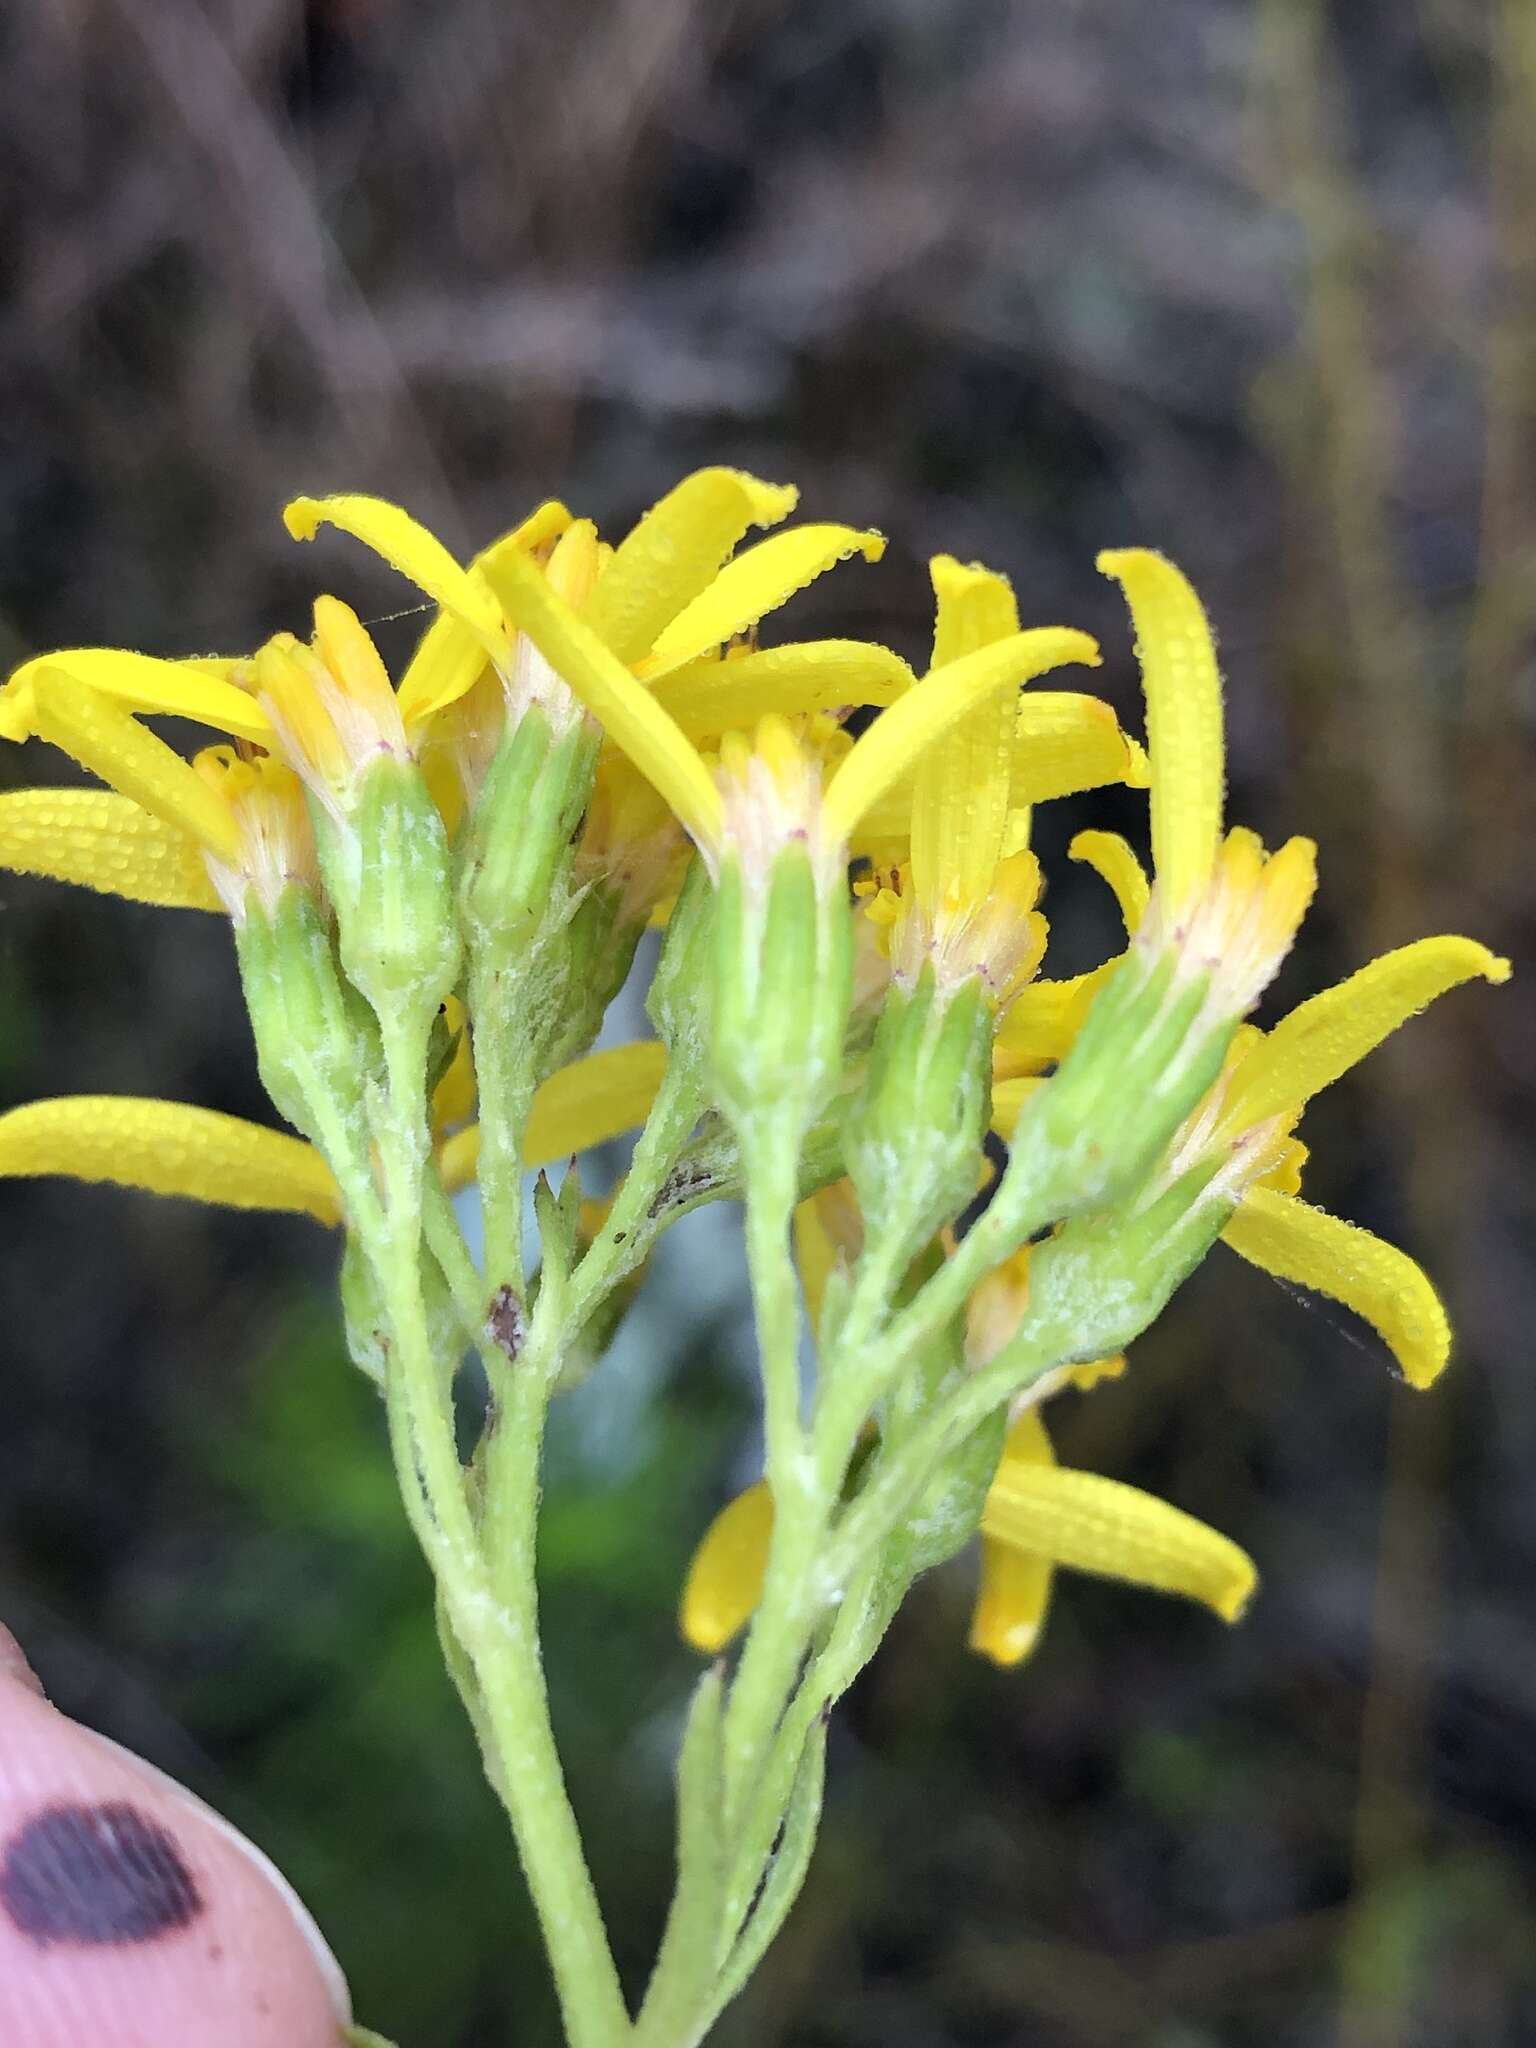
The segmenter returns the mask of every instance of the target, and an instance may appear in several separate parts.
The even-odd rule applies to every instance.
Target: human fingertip
[[[18,1675],[0,1678],[0,2041],[32,2048],[129,2048],[129,2044],[218,2041],[220,2048],[336,2048],[351,2014],[344,1978],[307,1912],[274,1866],[223,1819],[141,1759],[65,1718]]]
[[[14,1681],[41,1698],[46,1698],[44,1687],[34,1671],[14,1634],[0,1623],[0,1680]]]

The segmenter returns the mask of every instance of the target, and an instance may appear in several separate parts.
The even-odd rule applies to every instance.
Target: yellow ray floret
[[[929,669],[939,668],[1019,631],[1017,604],[1008,578],[979,564],[963,564],[954,557],[943,553],[930,559],[930,579],[935,599],[935,630]]]
[[[1146,787],[1146,762],[1140,748],[1122,732],[1109,705],[1086,693],[1027,690],[1020,695],[1013,739],[1009,794],[1009,814],[1042,802],[1109,784]],[[862,845],[893,844],[910,835],[916,774],[908,773],[872,802],[861,819],[855,842]]]
[[[899,657],[879,644],[833,640],[798,643],[689,664],[656,681],[653,694],[690,738],[697,740],[752,726],[762,715],[775,714],[787,717],[857,705],[888,706],[914,685],[913,671]]]
[[[1406,1254],[1368,1232],[1270,1187],[1249,1187],[1221,1234],[1224,1242],[1261,1269],[1343,1303],[1370,1323],[1389,1345],[1408,1383],[1420,1388],[1430,1385],[1445,1367],[1450,1351],[1450,1330],[1444,1310],[1424,1271]]]
[[[0,1116],[0,1177],[62,1176],[122,1185],[231,1207],[302,1212],[330,1225],[340,1220],[341,1206],[335,1180],[317,1152],[295,1137],[230,1116],[188,1105],[134,1097],[80,1096],[33,1102]]]
[[[747,632],[803,588],[836,565],[856,554],[874,562],[884,553],[885,541],[879,534],[836,524],[809,524],[770,537],[726,563],[712,581],[658,633],[649,656],[638,664],[638,674],[654,679]]]
[[[593,631],[590,626],[552,591],[535,563],[514,556],[498,564],[490,578],[509,620],[522,631],[645,777],[665,797],[684,826],[704,847],[717,847],[724,812],[720,796],[698,752],[670,716]]]
[[[1229,1622],[1239,1619],[1258,1581],[1252,1562],[1236,1544],[1188,1514],[1151,1495],[1098,1474],[1066,1470],[1046,1462],[1005,1457],[987,1499],[982,1531],[991,1540],[1081,1571],[1197,1600]]]
[[[1037,1074],[1026,1074],[993,1080],[990,1127],[1007,1141],[1011,1141],[1016,1125],[1027,1103],[1043,1084],[1044,1076]]]
[[[549,585],[534,563],[512,556],[491,572],[490,579],[508,620],[523,632],[665,800],[710,859],[720,854],[725,814],[721,796],[698,751],[658,701]],[[825,814],[827,842],[841,845],[865,808],[903,775],[952,724],[996,691],[1012,688],[1063,662],[1097,663],[1097,647],[1087,636],[1064,629],[1046,629],[1010,637],[933,673],[920,688],[907,691],[852,750],[827,786]]]
[[[1003,1016],[994,1048],[994,1078],[998,1081],[1037,1073],[1040,1067],[1060,1061],[1070,1048],[1094,999],[1120,962],[1113,960],[1085,974],[1069,978],[1037,980],[1024,989]]]
[[[1147,706],[1148,744],[1152,766],[1151,826],[1154,869],[1173,917],[1202,890],[1213,873],[1223,808],[1224,753],[1221,687],[1213,640],[1200,602],[1181,572],[1162,556],[1144,548],[1104,552],[1096,559],[1099,570],[1120,583],[1132,614]]]
[[[486,668],[489,657],[478,633],[452,608],[442,609],[422,638],[401,679],[398,695],[401,715],[408,729],[423,725],[437,713],[463,698]],[[561,502],[552,500],[540,504],[530,516],[471,560],[467,574],[472,583],[484,580],[487,568],[512,552],[530,554],[557,539],[571,525],[571,514]]]
[[[1032,1653],[1044,1628],[1056,1571],[1050,1558],[983,1537],[981,1548],[981,1569],[968,1637],[969,1648],[1002,1668],[1017,1666]]]
[[[911,870],[917,905],[931,927],[955,910],[985,900],[1003,852],[1010,802],[1017,704],[1004,690],[985,696],[918,759],[914,776],[911,828]],[[937,556],[929,566],[936,600],[934,667],[940,670],[1018,633],[1017,607],[1007,580],[976,565],[967,568],[950,556]]]
[[[382,752],[404,758],[410,749],[395,693],[377,648],[354,611],[341,601],[322,594],[313,606],[314,634],[307,647],[288,633],[277,634],[256,654],[253,677],[289,763],[316,795],[341,816],[360,776]]]
[[[252,697],[226,677],[236,662],[166,660],[126,650],[86,648],[63,650],[34,658],[17,669],[0,691],[0,737],[19,741],[39,731],[36,716],[36,685],[40,676],[63,676],[139,713],[182,716],[263,745],[272,740],[271,723]]]
[[[827,1227],[816,1196],[812,1195],[797,1204],[793,1217],[793,1234],[796,1262],[806,1305],[808,1323],[813,1333],[819,1329],[828,1284],[837,1266],[840,1251]]]
[[[1093,868],[1110,887],[1120,908],[1127,935],[1133,936],[1147,910],[1150,892],[1146,876],[1134,851],[1121,835],[1107,831],[1091,830],[1078,833],[1069,844],[1069,858]]]
[[[44,670],[34,684],[34,709],[39,735],[171,827],[180,828],[223,859],[233,859],[239,841],[229,809],[181,756],[108,697],[60,673]]]
[[[453,1048],[452,1057],[432,1093],[431,1121],[434,1132],[445,1131],[464,1124],[473,1114],[478,1094],[464,1006],[456,995],[445,999],[443,1022]]]
[[[697,1649],[711,1656],[725,1647],[749,1619],[761,1594],[774,1522],[774,1502],[766,1480],[760,1480],[735,1497],[713,1520],[691,1563],[681,1599],[679,1620],[682,1635]]]
[[[1169,1504],[1121,1483],[1057,1466],[1043,1423],[1030,1409],[1013,1424],[982,1517],[984,1576],[971,1631],[972,1646],[999,1663],[1017,1663],[1033,1645],[1043,1619],[1054,1567],[1061,1565],[1197,1600],[1231,1623],[1240,1617],[1258,1581],[1251,1559],[1229,1539]],[[766,1480],[758,1482],[731,1501],[712,1522],[692,1560],[680,1607],[680,1626],[688,1642],[709,1655],[721,1650],[748,1620],[760,1597],[773,1529],[774,1505]]]
[[[830,839],[846,843],[872,804],[902,779],[957,721],[997,692],[1015,689],[1040,674],[1065,664],[1099,665],[1098,646],[1089,636],[1066,628],[1043,628],[1012,635],[936,670],[885,712],[859,740],[828,784],[823,819]]]
[[[705,591],[750,526],[775,526],[793,510],[799,496],[794,487],[768,484],[742,471],[714,466],[685,477],[644,516],[616,548],[593,593],[590,624],[619,659],[630,665],[649,653],[663,629]]]
[[[985,1530],[985,1520],[980,1544],[981,1568],[968,1638],[969,1648],[1003,1668],[1015,1666],[1032,1654],[1044,1626],[1055,1576],[1055,1563],[1049,1555],[997,1540]],[[1010,1424],[994,1483],[1005,1477],[1005,1469],[1028,1465],[1054,1468],[1058,1461],[1038,1409],[1028,1408]],[[1016,1311],[1021,1316],[1027,1296],[1028,1249],[1009,1264],[1022,1279]]]
[[[397,505],[362,494],[339,494],[323,498],[297,497],[284,508],[284,523],[295,540],[313,540],[321,524],[330,524],[360,540],[445,609],[461,619],[493,661],[506,663],[511,655],[498,604],[483,579],[470,575],[429,531]]]
[[[844,1178],[829,1183],[796,1205],[793,1218],[795,1257],[806,1305],[808,1323],[813,1333],[819,1332],[829,1284],[838,1268],[851,1262],[863,1245],[863,1221],[851,1183]]]
[[[107,790],[37,789],[0,794],[0,868],[44,876],[158,906],[219,910],[221,902],[210,880],[197,842],[185,831],[148,812],[130,798]]]
[[[552,1075],[536,1092],[523,1138],[523,1163],[528,1169],[550,1164],[637,1127],[647,1119],[665,1068],[665,1049],[659,1041],[641,1041],[588,1054]],[[449,1137],[439,1154],[439,1172],[449,1189],[461,1188],[475,1177],[481,1135],[476,1125]]]
[[[1011,803],[1015,806],[1035,804],[1104,785],[1122,783],[1135,789],[1149,786],[1148,760],[1140,745],[1121,730],[1112,708],[1100,699],[1083,693],[1031,691],[1020,697],[1013,746]]]
[[[1224,1130],[1245,1129],[1282,1113],[1292,1121],[1309,1099],[1338,1078],[1399,1027],[1443,993],[1478,975],[1498,984],[1509,979],[1510,964],[1468,937],[1429,937],[1378,958],[1341,983],[1299,1005],[1258,1042],[1234,1074],[1220,1124]]]

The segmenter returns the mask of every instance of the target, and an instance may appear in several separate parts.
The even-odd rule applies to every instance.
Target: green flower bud
[[[825,889],[805,847],[792,843],[778,851],[764,878],[747,872],[745,864],[731,855],[724,860],[716,892],[709,1054],[717,1098],[738,1129],[765,1117],[780,1125],[797,1121],[802,1132],[830,1096],[841,1070],[844,1037],[851,1001],[851,924],[841,889]]]
[[[337,910],[340,959],[349,978],[379,1014],[401,1007],[433,1014],[454,986],[460,958],[460,937],[454,912],[449,849],[441,817],[415,762],[383,754],[361,775],[351,829],[356,845],[355,883],[349,895],[332,892]]]
[[[673,1063],[683,1059],[694,1067],[704,1058],[708,1021],[708,1001],[712,959],[715,894],[703,859],[693,858],[668,923],[646,1002],[647,1012]]]
[[[598,739],[584,722],[575,722],[556,739],[545,712],[535,704],[504,733],[458,847],[458,894],[468,946],[505,958],[530,945],[543,922],[561,872],[570,869],[574,837],[591,790]]]
[[[539,939],[529,980],[538,999],[537,1013],[545,1019],[536,1037],[541,1049],[540,1071],[548,1073],[588,1049],[608,1008],[629,974],[641,928],[624,917],[623,891],[596,882],[586,889],[565,922]]]
[[[989,1107],[992,1018],[978,978],[941,990],[931,966],[925,966],[913,990],[893,985],[880,1015],[863,1083],[847,1121],[844,1140],[846,1161],[870,1233],[878,1232],[888,1219],[909,1235],[913,1252],[964,1205],[973,1192]]]
[[[889,1563],[901,1571],[907,1582],[956,1556],[978,1533],[988,1493],[1001,1456],[1008,1423],[1007,1408],[1000,1405],[931,1479],[909,1517],[889,1542]]]
[[[235,936],[243,988],[254,1032],[261,1081],[281,1115],[318,1144],[316,1106],[324,1104],[359,1147],[359,1157],[367,1152],[364,1089],[378,1062],[377,1034],[367,1011],[340,972],[334,940],[313,893],[294,884],[281,893],[270,915],[253,900]]]
[[[1212,1020],[1204,977],[1180,978],[1167,957],[1147,965],[1135,954],[1122,962],[1095,999],[1075,1042],[1056,1072],[1031,1099],[1014,1135],[1014,1154],[1027,1154],[1032,1179],[1044,1172],[1061,1195],[1056,1212],[1064,1216],[1102,1208],[1139,1184],[1176,1130],[1218,1075],[1235,1027],[1225,1017]]]
[[[1155,1320],[1170,1297],[1210,1249],[1231,1213],[1231,1200],[1210,1197],[1213,1169],[1205,1165],[1187,1174],[1145,1207],[1116,1208],[1070,1221],[1033,1251],[1030,1267],[1029,1304],[1020,1339],[1037,1348],[1057,1349],[1062,1365],[1093,1360],[1122,1351]]]

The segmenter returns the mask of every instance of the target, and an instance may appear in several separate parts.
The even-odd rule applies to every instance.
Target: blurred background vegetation
[[[103,640],[169,653],[242,650],[302,613],[322,579],[378,618],[410,598],[357,551],[294,551],[276,515],[293,491],[367,488],[402,500],[464,549],[555,492],[619,530],[690,465],[721,459],[801,483],[806,512],[882,526],[891,555],[808,593],[786,631],[844,626],[922,651],[928,552],[943,547],[1009,571],[1027,621],[1082,624],[1106,640],[1105,690],[1132,717],[1137,691],[1118,596],[1091,568],[1098,547],[1150,541],[1193,574],[1223,634],[1237,818],[1323,842],[1322,895],[1275,999],[1288,1004],[1386,946],[1449,927],[1530,959],[1536,469],[1536,11],[1527,0],[1167,0],[1145,7],[981,0],[34,0],[3,19],[0,654]],[[1168,1493],[1252,1550],[1266,1586],[1243,1628],[1081,1579],[1065,1582],[1035,1662],[1004,1677],[965,1658],[966,1567],[925,1580],[841,1719],[823,1849],[781,1944],[722,2042],[1440,2048],[1536,2040],[1536,1736],[1532,988],[1453,996],[1310,1113],[1315,1198],[1410,1245],[1438,1277],[1460,1331],[1456,1368],[1429,1399],[1395,1389],[1371,1337],[1218,1252],[1142,1344],[1127,1380],[1058,1408],[1064,1456]],[[0,1187],[0,1603],[58,1699],[221,1805],[290,1871],[336,1942],[364,2016],[414,2048],[553,2043],[556,2027],[509,1847],[434,1656],[425,1579],[395,1504],[372,1396],[343,1360],[330,1293],[336,1248],[310,1227],[44,1182]],[[671,1618],[690,1544],[755,1457],[741,1294],[725,1217],[659,1260],[643,1316],[552,1444],[543,1567],[556,1712],[626,1973],[641,1977],[669,1875],[669,1759],[691,1670]],[[121,1089],[264,1115],[224,930],[8,877],[0,920],[0,1098]],[[1102,956],[1112,938],[1093,890],[1062,874],[1051,899],[1057,972]],[[1088,818],[1137,829],[1136,805],[1111,797],[1042,820],[1047,859]],[[34,746],[0,763],[7,784],[60,774]]]

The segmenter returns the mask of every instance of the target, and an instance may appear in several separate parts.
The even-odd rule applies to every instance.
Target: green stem
[[[867,1584],[849,1590],[849,1596],[839,1608],[824,1641],[817,1644],[804,1677],[783,1710],[754,1793],[728,1842],[720,1923],[722,1959],[737,1939],[762,1879],[805,1749],[819,1719],[835,1700],[837,1680],[843,1672],[851,1646],[863,1625],[868,1598]]]
[[[1051,1220],[1059,1203],[1050,1177],[1009,1181],[1028,1167],[1016,1151],[1014,1162],[993,1202],[946,1261],[891,1320],[873,1335],[851,1330],[849,1344],[839,1343],[826,1375],[837,1392],[839,1421],[846,1421],[843,1411],[858,1407],[854,1430],[918,1354],[931,1346],[962,1311],[978,1282],[1038,1229]]]
[[[860,1432],[899,1367],[893,1367],[885,1344],[875,1348],[875,1339],[888,1324],[913,1252],[910,1232],[903,1219],[884,1219],[877,1233],[868,1240],[857,1265],[846,1313],[834,1333],[819,1375],[813,1437],[821,1484],[829,1490],[840,1489]]]
[[[705,1098],[697,1074],[679,1061],[670,1061],[607,1218],[571,1277],[567,1328],[579,1331],[607,1296],[646,1257],[657,1232],[657,1220],[651,1211],[702,1111]]]
[[[1048,1326],[1036,1332],[1024,1331],[988,1366],[969,1377],[954,1395],[934,1408],[892,1455],[877,1460],[869,1482],[838,1518],[820,1570],[825,1588],[835,1589],[875,1553],[908,1514],[939,1463],[962,1444],[1003,1403],[1053,1370],[1074,1349],[1071,1334],[1059,1327]]]
[[[496,1634],[481,1633],[471,1650],[509,1794],[509,1809],[552,1961],[572,2048],[591,2048],[628,2039],[629,2021],[566,1786],[551,1721],[539,1640],[536,1571],[536,1517],[548,1377],[531,1349],[507,1377],[507,1406],[498,1417],[487,1460],[487,1540],[496,1542],[489,1561],[495,1590]]]
[[[472,964],[468,992],[473,1054],[479,1096],[481,1137],[477,1171],[485,1231],[485,1278],[488,1298],[507,1285],[521,1297],[524,1291],[522,1139],[536,1082],[524,1017],[514,1016],[510,992],[518,987],[518,978],[509,968],[498,968],[482,957]]]
[[[445,1278],[467,1340],[478,1349],[484,1344],[488,1295],[481,1273],[472,1259],[452,1203],[433,1168],[428,1167],[423,1193],[423,1224],[425,1239]]]
[[[797,1195],[797,1135],[774,1122],[765,1133],[747,1126],[739,1135],[745,1187],[745,1237],[763,1389],[767,1471],[782,1513],[793,1509],[812,1484],[800,1414],[799,1342],[801,1317],[797,1278],[790,1248],[790,1226]]]
[[[513,1409],[500,1436],[509,1448],[497,1478],[513,1495],[509,1522],[522,1540],[489,1567],[479,1543],[430,1339],[420,1284],[426,1034],[410,1018],[380,1016],[390,1097],[377,1133],[389,1211],[384,1239],[369,1246],[394,1334],[387,1387],[392,1441],[408,1512],[443,1591],[449,1621],[472,1665],[523,1866],[542,1927],[572,2048],[611,2048],[629,2038],[628,2017],[564,1782],[550,1723],[539,1648],[532,1545],[545,1384],[535,1372],[511,1374]]]
[[[797,1193],[796,1124],[773,1119],[766,1132],[745,1125],[739,1133],[746,1191],[746,1238],[763,1382],[767,1476],[776,1506],[763,1590],[731,1689],[724,1727],[722,1781],[727,1830],[735,1827],[762,1774],[768,1750],[803,1662],[819,1611],[815,1564],[834,1496],[822,1489],[800,1420],[798,1287],[790,1250],[789,1225]]]

